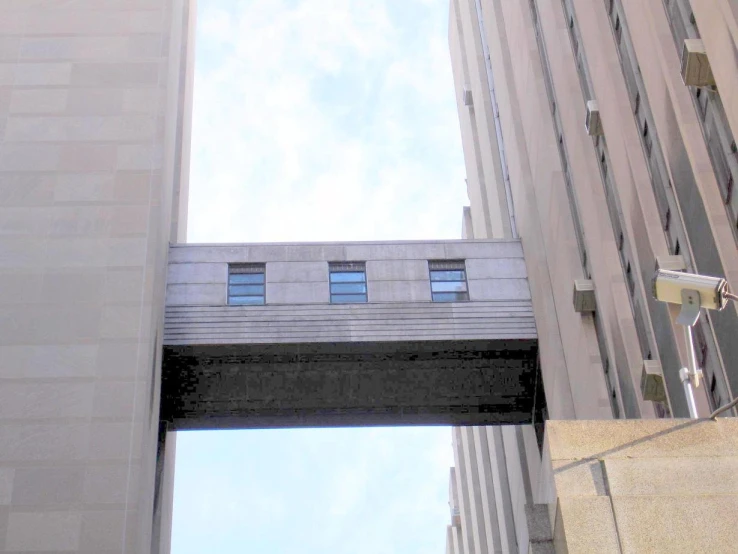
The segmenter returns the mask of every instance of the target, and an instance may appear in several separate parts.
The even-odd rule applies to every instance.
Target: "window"
[[[265,264],[233,264],[229,265],[228,286],[228,305],[265,305]]]
[[[708,347],[706,337],[702,325],[696,325],[693,327],[696,346],[695,351],[698,368],[705,369],[706,367],[708,356]]]
[[[730,172],[727,183],[726,184],[726,188],[725,192],[724,199],[725,204],[729,204],[731,203],[734,184],[734,180],[732,172]]]
[[[713,373],[710,378],[710,395],[712,402],[712,406],[714,410],[722,406],[722,400],[717,384],[717,379],[715,374]]]
[[[615,390],[613,389],[611,393],[611,399],[613,415],[614,419],[619,419],[620,417],[620,411],[617,398],[617,394]]]
[[[696,88],[695,94],[697,101],[698,108],[698,112],[702,120],[704,121],[706,117],[707,113],[707,108],[709,100],[709,95],[700,88]]]
[[[627,283],[631,296],[633,296],[635,292],[635,282],[632,273],[631,265],[628,261],[626,268],[626,279]]]
[[[430,261],[429,265],[432,299],[435,302],[449,302],[468,301],[469,299],[465,267],[465,263],[462,259],[461,261]]]
[[[619,16],[616,16],[615,24],[614,27],[616,40],[618,45],[620,45],[622,34],[622,29]]]
[[[657,418],[661,418],[661,419],[669,417],[669,412],[667,408],[664,404],[660,403],[654,403],[654,407],[656,415]]]
[[[329,264],[330,282],[330,299],[331,303],[365,303],[368,301],[367,292],[367,284],[365,266],[365,262],[338,262]]]
[[[643,135],[644,146],[648,157],[650,157],[652,149],[652,140],[650,136],[649,131],[648,123],[644,122],[642,137]]]
[[[639,91],[636,95],[635,100],[635,105],[634,112],[637,116],[638,115],[640,107],[640,94]]]

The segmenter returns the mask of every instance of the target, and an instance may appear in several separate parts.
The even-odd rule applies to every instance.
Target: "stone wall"
[[[181,232],[187,190],[181,177],[187,156],[181,156],[189,116],[183,85],[189,77],[187,52],[191,15],[185,0],[1,0],[0,13],[0,552],[148,553],[155,550],[153,520],[161,337],[168,243]]]
[[[734,553],[738,547],[738,420],[727,418],[715,421],[705,420],[549,421],[547,426],[542,485],[539,499],[548,505],[548,517],[542,518],[541,506],[531,509],[531,552],[551,552],[572,554],[713,553]]]

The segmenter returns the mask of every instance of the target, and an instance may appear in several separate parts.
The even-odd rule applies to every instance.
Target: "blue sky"
[[[449,0],[199,0],[188,241],[193,242],[236,242],[460,238],[462,206],[467,203],[462,155],[447,42]],[[427,554],[444,552],[448,511],[448,469],[453,463],[449,428],[370,428],[182,433],[178,434],[172,554],[234,553],[305,554]]]

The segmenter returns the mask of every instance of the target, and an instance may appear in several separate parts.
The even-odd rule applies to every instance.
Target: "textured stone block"
[[[692,554],[697,552],[729,554],[735,552],[738,538],[738,495],[703,495],[673,496],[664,495],[660,496],[616,496],[611,499],[624,554],[652,553],[657,554]]]
[[[40,551],[59,552],[79,549],[82,517],[78,511],[58,511],[60,512],[32,513],[14,512],[9,514],[7,528],[6,549],[12,551]]]
[[[523,258],[522,246],[519,241],[499,240],[478,240],[476,241],[450,241],[444,244],[444,253],[443,257],[451,259],[494,258]]]
[[[440,259],[444,259],[444,245],[440,242],[420,242],[414,243],[396,242],[386,243],[347,243],[345,246],[345,252],[346,260],[357,261],[405,259],[403,260],[416,259],[423,260]]]
[[[571,497],[559,498],[557,508],[554,532],[554,543],[557,552],[564,552],[568,554],[622,554],[619,545],[618,536],[609,498],[599,496],[597,497]]]
[[[299,283],[273,283],[267,282],[266,287],[266,302],[269,304],[295,304],[318,303],[327,303],[330,301],[329,292],[329,286],[327,281],[323,282]]]
[[[266,274],[267,282],[278,283],[319,282],[329,282],[329,268],[327,261],[296,261],[282,262],[276,261],[269,263]]]
[[[72,76],[72,63],[61,62],[59,63],[21,63],[15,64],[14,71],[14,80],[13,84],[17,86],[63,86],[69,84]]]
[[[44,506],[55,506],[69,504],[79,504],[82,499],[85,470],[83,466],[66,467],[19,468],[15,470],[15,476],[13,482],[12,504],[19,507]]]
[[[10,97],[10,113],[15,114],[56,113],[60,113],[64,111],[69,93],[67,89],[20,89],[13,91]]]
[[[150,62],[136,63],[91,63],[75,63],[71,73],[71,83],[76,86],[112,86],[119,87],[142,86],[153,86],[157,84],[159,76],[159,64]],[[70,76],[68,72],[66,78],[69,80]],[[61,69],[57,70],[61,73]]]
[[[415,281],[368,281],[368,297],[370,302],[431,302],[431,292],[429,279]]]
[[[83,502],[90,504],[125,504],[127,489],[130,483],[131,490],[135,490],[138,483],[136,477],[136,467],[129,467],[128,462],[118,464],[88,465],[84,476],[83,495]]]
[[[103,303],[135,302],[140,299],[141,290],[144,284],[143,271],[135,268],[112,268],[104,275]]]
[[[5,143],[0,145],[0,172],[9,171],[51,171],[56,170],[60,160],[61,155],[59,146],[51,144],[37,144],[39,145]]]
[[[116,157],[118,170],[157,170],[162,168],[163,158],[163,153],[161,148],[147,144],[135,145],[122,145],[117,147],[117,152]]]
[[[704,420],[633,420],[603,421],[548,421],[546,427],[549,446],[552,460],[568,460],[588,458],[657,458],[704,457],[707,447],[712,456],[738,456],[738,421],[733,418],[721,418],[716,421]]]
[[[552,528],[550,520],[548,506],[543,504],[526,504],[525,511],[529,540],[532,543],[537,543],[552,541]]]
[[[59,418],[86,418],[91,416],[93,383],[18,383],[6,383],[0,390],[0,419],[7,421],[30,419],[39,420],[48,419],[55,420]]]
[[[529,545],[528,554],[557,554],[553,542],[549,541],[548,542],[530,543]]]
[[[0,468],[0,506],[6,506],[11,503],[13,484],[15,472],[15,468]]]
[[[471,258],[466,261],[467,278],[470,280],[475,279],[523,278],[527,277],[525,262],[522,258],[489,258],[485,259],[479,258]]]
[[[224,263],[184,263],[180,264],[170,264],[168,268],[168,273],[167,282],[169,285],[176,284],[218,284],[225,288],[228,278],[228,264]]]
[[[94,375],[98,350],[98,345],[76,345],[14,345],[0,346],[0,359],[4,360],[0,365],[0,378],[22,378],[26,379],[60,377],[89,377]]]
[[[82,513],[82,525],[80,537],[80,550],[84,552],[120,552],[123,546],[124,534],[126,519],[126,513],[120,510],[113,511],[86,511]]]
[[[138,338],[141,324],[141,317],[142,307],[139,305],[108,304],[103,307],[99,322],[99,336],[104,339],[115,339]]]
[[[212,284],[171,284],[167,286],[166,303],[171,306],[180,305],[213,305],[222,306],[227,304],[227,285],[224,280],[222,283]]]
[[[526,300],[531,298],[529,289],[527,279],[468,279],[469,296],[471,300]]]
[[[111,382],[98,381],[94,383],[94,389],[91,413],[93,417],[124,418],[129,417],[133,411],[136,392],[136,385],[135,381]],[[137,393],[141,396],[142,386]]]
[[[50,205],[53,201],[54,185],[56,181],[56,175],[50,175],[27,173],[19,173],[5,172],[0,180],[0,204],[6,207],[17,206],[27,206],[25,207]]]
[[[8,120],[5,135],[7,141],[28,142],[45,142],[60,141],[79,142],[142,141],[152,140],[156,129],[156,122],[152,117],[135,115],[117,116],[78,115],[74,117],[40,116],[36,117],[12,117]]]
[[[4,446],[0,451],[0,461],[7,462],[16,462],[41,461],[48,462],[52,461],[56,463],[83,459],[88,450],[89,425],[85,423],[22,423],[8,423],[0,425],[0,441]],[[28,439],[33,436],[33,440]]]
[[[139,349],[139,345],[137,341],[130,340],[126,341],[119,339],[112,341],[107,341],[99,345],[96,349],[96,354],[95,359],[97,376],[104,378],[131,378],[136,375],[137,359]]]
[[[366,262],[367,279],[370,281],[410,281],[429,280],[429,270],[427,260],[376,260]]]
[[[578,460],[557,460],[552,462],[554,481],[559,496],[601,496],[607,494],[605,482],[602,472],[600,461]]]
[[[702,495],[729,494],[738,495],[738,457],[688,457],[684,458],[609,459],[604,460],[610,496]]]

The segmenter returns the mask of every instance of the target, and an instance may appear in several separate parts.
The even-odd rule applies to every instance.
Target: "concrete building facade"
[[[738,479],[738,431],[735,417],[716,420],[697,420],[548,421],[542,471],[547,477],[548,484],[542,498],[545,503],[528,506],[529,552],[537,554],[590,554],[684,553],[703,552],[726,554],[734,553],[738,532]]]
[[[736,83],[731,54],[738,26],[729,0],[642,2],[456,0],[452,6],[451,39],[472,206],[463,214],[465,242],[401,244],[170,246],[185,240],[195,4],[193,0],[3,0],[0,4],[0,494],[0,552],[127,554],[168,552],[175,443],[168,426],[191,426],[205,413],[221,418],[217,426],[244,425],[254,408],[248,395],[223,397],[215,384],[191,397],[162,378],[169,356],[190,359],[174,369],[196,370],[217,358],[225,375],[262,363],[245,351],[301,363],[370,355],[370,370],[382,359],[382,379],[400,363],[451,353],[502,379],[509,415],[525,399],[527,414],[507,423],[536,423],[545,407],[554,419],[679,416],[686,410],[670,368],[679,366],[684,353],[670,310],[651,301],[648,282],[655,263],[675,264],[736,280],[733,180],[738,101],[720,94]],[[448,530],[452,552],[523,551],[531,537],[524,508],[551,490],[537,430],[529,425],[503,428],[464,427],[453,430],[457,460],[451,483],[456,524]],[[702,412],[735,396],[734,343],[736,312],[733,308],[703,318],[698,336],[709,394],[700,398]],[[242,305],[229,305],[231,265],[264,264],[262,324],[255,326]],[[718,89],[684,87],[679,78],[681,43],[709,29],[702,39]],[[330,264],[364,263],[365,304],[351,309],[331,305]],[[465,287],[437,293],[467,295],[443,306],[433,304],[432,262],[455,272],[463,261]],[[484,382],[451,412],[464,423],[501,422],[501,411],[478,395]],[[292,410],[292,426],[328,411],[342,416],[365,405],[299,405],[305,394],[282,398],[276,415]],[[657,406],[639,393],[644,359],[661,364],[668,400]],[[592,280],[597,311],[583,314],[573,309],[572,290],[576,279]],[[584,110],[595,99],[604,132],[593,139],[583,130]],[[334,318],[329,332],[300,321],[300,311]],[[262,427],[273,396],[263,395],[258,414]],[[516,373],[506,373],[514,350],[524,353]],[[386,354],[392,341],[402,343],[402,361]],[[292,375],[270,375],[269,393]],[[441,413],[416,404],[412,416]],[[385,405],[391,422],[407,413]],[[361,345],[356,350],[325,350],[336,345]],[[406,324],[411,319],[430,319],[428,326]],[[340,391],[345,382],[320,380]],[[236,302],[253,301],[245,291]]]
[[[176,246],[185,240],[195,3],[187,0],[4,0],[0,5],[0,444],[0,553],[144,554],[169,552],[175,437],[172,428],[331,424],[353,416],[353,423],[500,423],[504,413],[510,423],[531,423],[542,410],[535,329],[520,241],[495,240],[376,244]],[[361,261],[365,286],[362,303],[333,305],[330,264],[353,267]],[[246,271],[245,263],[265,266],[264,306],[234,305],[253,301],[248,293],[231,300],[231,267]],[[433,268],[459,275],[436,293],[431,282]],[[417,382],[430,376],[443,386],[428,388],[419,402]],[[459,296],[459,302],[434,303],[434,294]],[[219,375],[195,373],[218,362]],[[365,372],[336,371],[349,361]],[[298,367],[300,386],[286,387]],[[226,375],[241,387],[219,387]],[[329,330],[315,323],[316,316],[331,320]],[[328,362],[332,371],[318,371]]]
[[[674,322],[677,308],[654,301],[650,282],[657,267],[721,276],[736,284],[738,223],[733,185],[738,174],[734,82],[738,77],[732,55],[738,42],[738,22],[735,4],[729,0],[535,0],[516,2],[501,0],[451,0],[449,40],[471,206],[464,211],[463,237],[471,238],[520,236],[523,244],[539,338],[541,368],[550,419],[594,419],[687,417],[688,413],[677,370],[686,365],[684,334]],[[495,505],[482,514],[474,505],[477,488],[499,491],[523,474],[525,493],[541,494],[549,481],[530,469],[540,466],[540,452],[522,449],[510,430],[499,430],[504,440],[491,441],[483,430],[455,429],[455,487],[460,505],[458,541],[450,528],[449,552],[527,552],[525,518],[513,518],[518,544],[511,543],[510,521],[499,513],[523,514],[523,496],[493,494]],[[702,313],[693,340],[706,383],[697,391],[699,412],[703,417],[738,395],[737,345],[738,315],[733,305],[720,312]],[[692,53],[709,62],[712,81],[696,83],[683,75]],[[572,299],[576,281],[593,290],[595,309],[582,311]],[[656,401],[642,390],[643,373],[664,384],[664,396]],[[491,527],[494,542],[471,539]]]
[[[221,245],[173,245],[170,250],[165,319],[161,418],[170,430],[302,426],[442,424],[510,424],[542,420],[544,408],[538,392],[537,338],[520,242],[515,240],[437,241]],[[229,284],[245,261],[255,273],[252,305],[240,305],[240,285]],[[439,287],[463,290],[455,301],[446,301],[433,291]],[[433,280],[456,273],[459,282]],[[349,290],[359,297],[341,298],[341,291]]]
[[[158,402],[167,255],[170,241],[185,237],[189,137],[192,11],[188,1],[170,0],[2,0],[0,8],[0,388],[0,552],[150,552],[157,541],[153,496],[159,429]]]

